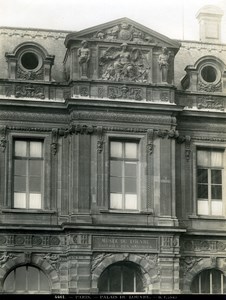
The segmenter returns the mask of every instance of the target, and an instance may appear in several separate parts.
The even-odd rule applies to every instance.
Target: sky
[[[222,42],[226,44],[226,0],[132,0],[0,0],[0,26],[39,28],[78,31],[123,17],[129,18],[147,27],[173,39],[195,40],[199,40],[199,27],[196,15],[199,9],[205,5],[215,5],[219,7],[224,11],[224,15],[222,19]]]

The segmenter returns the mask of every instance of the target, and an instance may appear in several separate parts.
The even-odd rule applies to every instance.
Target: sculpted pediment
[[[139,44],[153,44],[162,47],[166,47],[179,48],[179,43],[138,23],[134,21],[127,18],[122,18],[116,20],[93,27],[74,33],[69,34],[66,38],[65,42],[66,48],[71,41],[77,39],[81,39],[111,42],[123,42]]]
[[[168,84],[172,84],[174,75],[174,57],[180,47],[179,43],[147,28],[127,18],[123,18],[117,20],[70,34],[66,37],[65,44],[68,49],[65,60],[65,73],[68,80],[90,79],[91,80],[111,81],[120,82],[131,82],[139,84],[161,83]]]

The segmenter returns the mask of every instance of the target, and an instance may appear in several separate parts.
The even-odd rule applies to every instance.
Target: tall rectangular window
[[[223,200],[222,185],[223,179],[222,181],[223,173],[223,151],[217,150],[212,151],[210,150],[203,150],[199,149],[197,153],[197,197],[198,201],[197,206],[198,214],[205,215],[214,215],[219,216],[223,215]]]
[[[138,210],[138,167],[139,163],[138,158],[138,142],[133,142],[111,141],[110,144],[110,209],[123,210]]]
[[[14,143],[13,171],[13,186],[13,207],[23,209],[42,209],[43,179],[43,142],[39,140],[15,140]]]

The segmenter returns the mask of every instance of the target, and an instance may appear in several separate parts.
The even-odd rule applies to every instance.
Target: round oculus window
[[[21,58],[21,63],[24,68],[28,70],[33,70],[37,68],[39,64],[39,60],[37,55],[31,52],[27,52],[23,54]]]
[[[201,71],[201,75],[203,79],[204,80],[209,83],[212,83],[216,81],[217,77],[217,71],[214,67],[210,66],[205,66]]]

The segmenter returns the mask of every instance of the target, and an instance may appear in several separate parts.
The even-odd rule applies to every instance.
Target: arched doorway
[[[10,293],[31,294],[46,294],[50,293],[50,286],[48,277],[45,275],[43,271],[36,267],[28,265],[24,265],[14,269],[9,273],[4,281],[3,287],[3,291],[6,293]]]
[[[140,268],[137,264],[130,262],[121,262],[110,265],[107,269],[104,270],[99,279],[98,284],[99,293],[140,293],[144,292],[144,288],[143,284],[142,275]]]
[[[202,271],[197,275],[194,278],[191,285],[191,291],[192,293],[203,294],[225,294],[226,292],[226,278],[223,273],[220,270],[216,269],[209,269]]]

